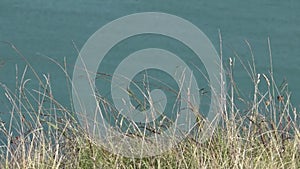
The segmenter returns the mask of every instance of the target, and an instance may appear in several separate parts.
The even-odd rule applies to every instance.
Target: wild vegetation
[[[254,56],[251,56],[252,60],[249,65],[235,60],[241,60],[237,54],[228,61],[224,61],[224,66],[227,82],[226,90],[227,94],[221,123],[214,132],[211,138],[203,142],[199,142],[193,137],[188,137],[169,151],[157,156],[141,158],[129,158],[107,151],[100,145],[88,136],[84,130],[77,122],[74,112],[66,108],[57,101],[52,93],[51,78],[47,75],[39,76],[28,62],[23,74],[16,76],[16,87],[13,91],[0,82],[1,87],[5,92],[6,99],[11,103],[10,121],[1,121],[0,135],[6,137],[0,144],[0,168],[130,168],[275,168],[300,168],[300,137],[298,112],[290,100],[290,93],[285,82],[278,86],[274,79],[271,52],[270,48],[270,71],[265,74],[259,74],[255,67]],[[250,99],[242,95],[236,84],[234,73],[236,64],[241,64],[253,83],[249,84],[253,90]],[[31,70],[40,84],[38,89],[27,88],[28,79],[25,79],[25,74]],[[65,64],[59,65],[63,71],[67,72]],[[12,45],[12,46],[21,57],[25,57]],[[70,85],[70,78],[66,72],[67,81]],[[265,87],[260,88],[260,84]],[[252,47],[247,43],[250,49]]]

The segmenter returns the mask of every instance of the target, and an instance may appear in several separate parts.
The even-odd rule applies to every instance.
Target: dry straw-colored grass
[[[300,138],[298,117],[296,108],[292,106],[286,82],[278,87],[275,82],[272,67],[267,74],[257,74],[254,62],[254,55],[252,63],[247,65],[241,62],[252,81],[251,88],[253,88],[251,99],[244,97],[238,89],[234,77],[235,60],[241,58],[237,55],[230,59],[226,67],[227,89],[226,104],[222,113],[222,121],[209,140],[199,143],[196,138],[191,136],[187,138],[168,152],[157,156],[145,158],[128,158],[113,154],[105,150],[88,137],[76,121],[72,110],[68,110],[58,103],[52,95],[50,76],[46,75],[39,77],[29,63],[21,76],[17,75],[17,84],[14,92],[7,88],[4,84],[0,83],[5,92],[6,99],[11,103],[10,122],[1,122],[0,130],[1,136],[5,136],[5,140],[2,140],[0,152],[0,168],[128,168],[254,168],[300,168]],[[24,78],[27,71],[33,71],[41,86],[37,89],[27,88],[28,79]],[[61,65],[57,64],[66,72],[66,64]],[[21,57],[25,58],[16,48],[12,46]],[[71,78],[66,74],[68,84]],[[266,87],[261,89],[260,84]],[[197,125],[201,130],[201,124]],[[251,52],[251,46],[247,43],[249,47]],[[270,50],[270,61],[272,59]]]

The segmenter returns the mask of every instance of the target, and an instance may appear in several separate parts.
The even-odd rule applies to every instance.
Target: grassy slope
[[[32,89],[26,89],[26,80],[19,76],[18,88],[14,91],[9,91],[4,85],[0,83],[6,91],[6,95],[12,105],[12,117],[10,123],[0,126],[0,132],[8,139],[1,144],[0,155],[0,168],[275,168],[300,168],[300,137],[297,110],[291,105],[290,94],[285,85],[280,90],[276,85],[272,73],[260,75],[255,71],[255,65],[247,69],[253,82],[253,96],[252,100],[242,98],[236,88],[233,73],[234,65],[231,60],[226,71],[228,82],[228,87],[225,110],[222,114],[223,121],[210,139],[201,143],[196,142],[197,138],[189,137],[169,151],[157,156],[139,159],[124,157],[107,152],[89,138],[73,118],[72,111],[66,110],[63,106],[56,102],[51,93],[50,79],[46,76],[41,79],[37,77],[41,83],[41,88],[32,93]],[[241,115],[244,110],[235,103],[238,99],[247,105],[247,112]],[[268,87],[263,90],[258,87],[261,83]],[[36,99],[34,104],[39,106],[33,107],[32,98]],[[12,131],[17,131],[17,135],[11,136]],[[28,110],[20,112],[22,108]]]

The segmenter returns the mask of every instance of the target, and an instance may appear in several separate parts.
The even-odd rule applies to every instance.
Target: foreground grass
[[[157,156],[144,158],[129,158],[110,153],[87,136],[84,131],[75,120],[73,112],[66,109],[56,101],[52,94],[49,76],[38,77],[41,87],[35,90],[26,88],[25,69],[24,74],[20,77],[15,91],[10,91],[5,85],[0,83],[8,100],[10,101],[12,109],[9,113],[11,118],[10,122],[1,122],[0,132],[6,139],[2,140],[0,152],[0,168],[275,168],[300,168],[300,137],[297,110],[292,106],[286,84],[277,87],[271,70],[269,74],[257,74],[254,65],[249,69],[245,68],[253,82],[252,86],[253,90],[251,99],[242,97],[236,87],[233,75],[234,64],[231,59],[227,71],[229,81],[228,94],[226,98],[226,104],[222,113],[222,122],[210,138],[204,142],[197,142],[197,138],[191,135],[169,151]],[[264,83],[265,89],[258,88],[260,83]],[[235,102],[243,102],[242,108]]]

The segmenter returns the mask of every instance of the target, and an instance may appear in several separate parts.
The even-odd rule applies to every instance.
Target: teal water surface
[[[71,109],[69,92],[68,92],[64,73],[60,70],[56,64],[48,60],[47,56],[61,63],[66,59],[68,72],[71,76],[78,53],[76,48],[80,49],[90,36],[102,26],[117,18],[133,13],[154,11],[176,15],[190,21],[202,30],[208,37],[219,52],[219,39],[218,30],[222,32],[224,61],[228,63],[228,58],[234,56],[234,50],[245,60],[250,60],[250,52],[244,40],[248,40],[251,44],[255,56],[258,73],[269,73],[269,56],[267,38],[270,36],[275,77],[279,84],[285,78],[289,83],[289,87],[292,92],[292,101],[298,107],[300,103],[300,79],[298,75],[300,71],[300,1],[295,0],[281,1],[264,0],[244,1],[200,1],[196,0],[186,1],[176,1],[170,0],[162,1],[156,0],[150,1],[130,0],[98,1],[94,0],[88,1],[79,0],[49,1],[34,0],[28,1],[0,0],[0,41],[8,41],[14,44],[23,55],[27,58],[39,75],[50,74],[53,93],[54,97],[63,105]],[[0,82],[13,90],[16,83],[16,64],[20,74],[27,63],[6,43],[0,43]],[[241,66],[237,66],[235,74],[238,85],[250,99],[253,87],[247,74]],[[1,116],[5,116],[5,112],[8,112],[10,107],[2,89],[0,89],[0,108]],[[143,39],[129,42],[124,46],[139,46]],[[26,77],[33,79],[28,85],[36,86],[37,82],[29,71]],[[113,60],[107,62],[106,66],[113,64]],[[119,51],[124,53],[125,48]]]

